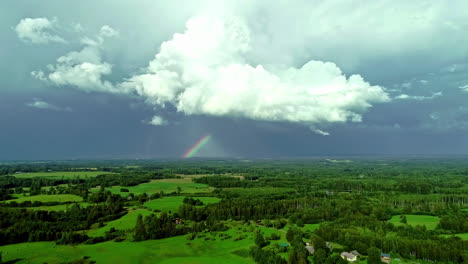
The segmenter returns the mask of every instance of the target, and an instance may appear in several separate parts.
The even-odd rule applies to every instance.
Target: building
[[[315,250],[312,246],[308,245],[304,247],[306,248],[306,249],[309,253],[309,254],[313,255],[315,252]]]
[[[382,253],[381,256],[381,261],[385,263],[391,263],[391,258],[389,254]]]
[[[357,256],[349,252],[342,252],[340,255],[343,259],[348,261],[349,262],[353,262],[357,261]]]

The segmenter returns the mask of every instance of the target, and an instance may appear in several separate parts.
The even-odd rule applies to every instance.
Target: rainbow
[[[201,138],[191,147],[183,154],[182,158],[189,158],[193,156],[209,141],[211,137],[211,135],[205,135],[205,136]]]

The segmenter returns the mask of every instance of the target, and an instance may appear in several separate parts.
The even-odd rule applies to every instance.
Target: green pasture
[[[115,228],[117,230],[129,230],[134,228],[135,226],[138,215],[141,214],[142,216],[146,216],[152,214],[153,212],[143,209],[131,209],[127,214],[120,218],[109,222],[105,224],[106,225],[100,228],[96,229],[89,230],[87,234],[91,237],[104,236],[106,231],[108,231],[112,228]]]
[[[17,194],[19,193],[15,193],[10,195],[15,198],[22,198],[27,196],[27,193],[21,193]]]
[[[115,194],[119,194],[122,196],[126,196],[130,193],[134,193],[135,195],[139,195],[144,193],[151,194],[162,192],[166,193],[170,193],[177,192],[177,187],[181,187],[181,193],[205,193],[210,192],[214,189],[205,184],[194,183],[185,181],[181,178],[180,181],[174,181],[154,180],[148,183],[145,183],[134,186],[128,187],[116,186],[105,188]],[[99,191],[100,187],[89,189],[93,192]],[[129,192],[120,192],[120,188],[125,188],[129,190]]]
[[[405,215],[407,218],[407,224],[414,226],[417,225],[422,225],[426,226],[427,229],[432,230],[436,229],[437,226],[440,220],[440,218],[435,216],[423,215]],[[388,221],[396,225],[403,225],[400,220],[400,215],[395,215]]]
[[[26,207],[23,209],[34,210],[53,211],[66,211],[74,204],[63,204],[61,205],[48,206],[30,207]],[[81,203],[78,203],[81,208],[87,207],[91,204],[79,202]]]
[[[79,202],[83,201],[83,198],[79,196],[70,194],[59,194],[55,195],[41,195],[27,196],[11,200],[7,200],[6,202],[9,202],[14,201],[18,203],[19,203],[27,201],[35,202],[33,201],[48,202]]]
[[[457,233],[459,234],[447,235],[442,235],[440,236],[446,237],[450,237],[454,236],[459,237],[463,240],[468,240],[468,233]]]
[[[60,172],[42,172],[26,173],[22,173],[14,174],[14,177],[19,178],[33,178],[38,177],[52,179],[73,179],[78,177],[81,178],[90,178],[95,177],[99,175],[106,174],[114,174],[114,173],[102,171],[64,171]]]
[[[304,231],[308,231],[313,232],[317,229],[319,228],[320,224],[305,224],[303,228],[301,229]]]
[[[144,206],[150,209],[156,209],[162,211],[169,212],[177,212],[178,209],[183,203],[184,196],[169,196],[158,199],[155,199],[144,203]],[[216,203],[220,201],[221,199],[214,197],[193,197],[194,199],[198,199],[202,201],[205,205],[212,203]]]
[[[253,242],[251,237],[236,241],[232,238],[228,239],[224,239],[214,234],[207,234],[207,236],[194,239],[195,240],[187,240],[185,236],[181,236],[164,239],[138,242],[107,242],[90,245],[78,245],[74,246],[64,245],[57,245],[53,242],[41,242],[14,244],[0,247],[0,251],[3,252],[3,260],[18,264],[31,263],[43,263],[54,264],[63,263],[79,259],[84,256],[88,256],[99,264],[114,263],[124,264],[128,263],[137,264],[157,263],[166,264],[184,263],[191,264],[205,264],[216,263],[231,264],[254,263],[253,260],[245,256]]]
[[[255,197],[264,196],[279,195],[284,194],[291,193],[295,192],[295,189],[291,188],[287,188],[265,187],[260,187],[258,188],[224,188],[222,194],[223,194],[229,197]]]

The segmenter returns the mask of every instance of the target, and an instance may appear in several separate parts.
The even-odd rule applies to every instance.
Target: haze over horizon
[[[93,1],[67,2],[52,0],[37,2],[19,0],[0,3],[0,57],[0,160],[101,159],[201,157],[293,157],[371,155],[468,155],[468,6],[467,1],[363,1],[358,4],[342,1],[222,1],[155,1]]]

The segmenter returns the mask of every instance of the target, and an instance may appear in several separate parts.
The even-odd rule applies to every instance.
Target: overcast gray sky
[[[54,0],[32,1],[0,1],[0,159],[139,158],[180,157],[203,136],[211,135],[210,139],[195,156],[214,157],[278,157],[332,155],[427,155],[468,154],[468,2],[464,0],[442,1],[435,0],[347,1],[343,0],[309,1],[177,1],[109,1],[66,1]]]

